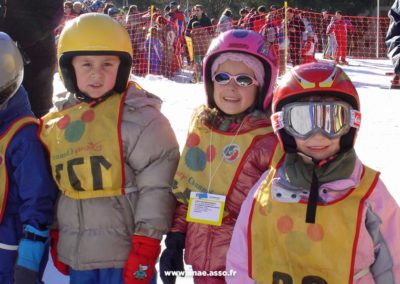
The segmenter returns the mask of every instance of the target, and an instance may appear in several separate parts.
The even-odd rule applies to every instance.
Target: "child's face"
[[[306,139],[301,139],[293,135],[297,146],[297,150],[316,160],[323,160],[339,152],[340,148],[340,140],[341,136],[333,138],[330,138],[318,132]],[[313,96],[308,98],[303,101],[318,102],[336,102],[334,101],[344,102],[334,97],[326,96],[322,97],[318,96]]]
[[[225,85],[218,84],[217,82],[213,82],[214,90],[214,100],[219,109],[225,113],[230,115],[234,115],[242,113],[252,106],[255,100],[258,91],[258,87],[256,85],[252,85],[247,87],[242,87],[236,84],[234,79],[231,79],[229,83]],[[224,72],[228,73],[232,75],[245,74],[255,77],[255,75],[252,70],[248,67],[244,63],[235,61],[228,60],[218,66],[216,73]]]
[[[114,88],[118,71],[118,68],[120,64],[120,60],[118,56],[112,55],[98,55],[94,56],[77,56],[73,58],[72,63],[75,71],[78,89],[93,99],[99,98]]]

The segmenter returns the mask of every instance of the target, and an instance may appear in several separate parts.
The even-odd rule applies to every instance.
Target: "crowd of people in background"
[[[350,20],[343,17],[341,10],[331,14],[324,10],[320,13],[313,14],[293,8],[287,8],[287,23],[285,21],[285,12],[283,8],[275,5],[268,7],[262,5],[256,8],[245,7],[236,12],[228,8],[223,11],[218,19],[208,17],[206,9],[202,5],[198,4],[183,11],[176,1],[171,2],[162,9],[148,7],[148,11],[140,12],[135,4],[128,7],[116,7],[111,1],[93,0],[78,1],[72,2],[68,0],[64,2],[64,17],[55,32],[57,36],[67,21],[85,12],[96,12],[108,14],[124,25],[130,35],[133,49],[136,55],[133,64],[133,73],[142,76],[148,73],[162,75],[172,79],[182,68],[187,66],[193,70],[196,75],[196,81],[201,80],[202,60],[212,39],[221,33],[230,29],[240,29],[253,30],[263,35],[267,43],[275,51],[280,63],[280,75],[285,71],[285,47],[288,49],[287,63],[293,66],[314,61],[316,51],[322,52],[324,59],[333,60],[337,64],[348,64],[346,59],[347,45],[347,37],[353,33],[354,29]],[[284,26],[287,24],[287,38],[285,39]],[[234,17],[235,13],[239,14],[239,18]]]

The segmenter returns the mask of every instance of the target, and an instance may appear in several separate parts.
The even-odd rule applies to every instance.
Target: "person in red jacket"
[[[191,265],[194,271],[203,273],[201,277],[195,274],[194,283],[219,284],[225,283],[224,276],[228,275],[225,269],[226,255],[235,223],[242,203],[251,187],[265,169],[269,168],[272,152],[278,144],[272,132],[269,110],[273,87],[277,76],[277,70],[275,54],[260,34],[249,30],[234,29],[222,33],[212,41],[203,63],[203,75],[208,103],[195,110],[175,177],[173,192],[178,201],[171,229],[165,241],[166,247],[160,259],[160,275],[164,283],[175,283],[176,277],[165,275],[171,271],[183,271],[183,251],[185,247],[185,262]]]
[[[348,33],[352,33],[354,29],[350,21],[343,19],[341,11],[336,11],[335,16],[335,20],[329,25],[327,30],[327,34],[334,33],[337,42],[337,46],[335,56],[335,63],[348,65],[348,62],[346,61],[347,49],[347,37]]]

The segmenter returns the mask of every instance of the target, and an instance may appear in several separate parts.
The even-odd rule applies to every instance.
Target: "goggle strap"
[[[361,112],[360,112],[356,110],[352,109],[350,111],[350,126],[358,129],[359,127],[360,129],[361,121]]]
[[[319,196],[319,183],[314,168],[313,172],[311,184],[310,188],[310,192],[307,204],[306,215],[306,223],[313,224],[315,223],[317,207]]]
[[[271,116],[271,121],[274,132],[276,132],[281,129],[284,128],[284,122],[283,120],[284,116],[282,111],[278,111],[280,112],[273,113]]]

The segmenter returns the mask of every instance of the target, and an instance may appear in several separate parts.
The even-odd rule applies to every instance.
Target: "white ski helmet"
[[[23,76],[24,66],[22,57],[20,52],[14,41],[4,32],[0,32],[0,108],[12,98],[15,94],[21,85],[23,80]]]

